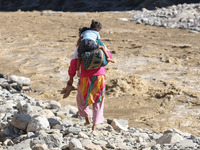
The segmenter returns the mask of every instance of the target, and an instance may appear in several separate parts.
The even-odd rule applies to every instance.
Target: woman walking
[[[105,95],[105,67],[101,67],[97,69],[86,70],[84,67],[82,61],[81,64],[80,79],[79,81],[77,90],[77,103],[78,109],[80,116],[85,117],[85,125],[87,125],[91,123],[89,116],[89,105],[92,104],[93,106],[93,123],[92,130],[97,130],[97,124],[103,123],[104,119],[103,114]],[[73,78],[76,74],[77,70],[77,63],[78,55],[77,48],[70,63],[70,65],[68,71],[69,79],[67,83],[68,85],[72,85],[73,83]],[[104,46],[108,53],[110,58],[112,58],[111,54],[105,45],[99,40],[95,41],[103,46]]]

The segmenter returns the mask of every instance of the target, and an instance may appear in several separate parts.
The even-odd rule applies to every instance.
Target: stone
[[[16,144],[21,142],[27,139],[28,139],[27,135],[23,134],[24,135],[21,135],[13,139],[13,142]]]
[[[36,135],[32,132],[28,132],[27,135],[28,138],[34,138],[35,136]]]
[[[68,126],[73,126],[74,123],[73,122],[71,119],[65,118],[66,119],[62,119],[62,121],[61,121],[63,125]]]
[[[79,132],[78,134],[78,138],[82,138],[86,139],[90,138],[83,132]]]
[[[32,149],[33,150],[49,150],[47,145],[43,144],[37,144],[33,146]]]
[[[66,112],[62,111],[58,111],[57,113],[56,111],[56,116],[60,117],[61,119],[65,119],[66,118],[68,114]]]
[[[58,124],[59,126],[61,124],[60,121],[54,118],[48,118],[49,123],[51,128],[56,125]]]
[[[40,130],[46,129],[50,129],[50,125],[47,119],[48,118],[46,118],[42,116],[36,115],[32,117],[29,123],[27,128],[27,132],[34,132]]]
[[[76,107],[72,106],[67,104],[65,107],[69,108],[69,113],[75,115],[77,114],[78,110]]]
[[[83,139],[81,142],[82,146],[85,147],[87,145],[92,144],[91,140],[89,139]]]
[[[61,108],[61,104],[58,102],[54,100],[52,100],[51,99],[50,104],[51,109],[57,109]]]
[[[36,106],[38,106],[44,109],[48,108],[49,104],[48,103],[41,100],[40,100],[36,102]]]
[[[183,140],[177,143],[180,145],[185,148],[191,148],[195,149],[198,145],[198,144],[193,142],[192,140],[186,139],[184,140]]]
[[[109,143],[107,141],[101,140],[97,139],[99,140],[94,140],[93,143],[94,144],[98,145],[106,147],[105,146]]]
[[[65,131],[66,129],[64,125],[57,124],[51,128],[53,129],[57,129],[61,131]]]
[[[10,139],[6,139],[3,143],[4,146],[13,146],[14,144],[12,140]]]
[[[31,114],[29,113],[33,112],[33,109],[30,103],[28,103],[22,106],[22,113],[27,114]]]
[[[12,119],[11,124],[15,127],[22,130],[26,130],[27,127],[31,119],[30,115],[26,114],[15,114],[13,118]]]
[[[14,106],[13,102],[6,102],[6,104],[0,105],[0,113],[13,113],[14,111],[13,106],[14,108]]]
[[[102,150],[101,146],[93,144],[88,144],[84,147],[88,150]]]
[[[53,112],[51,110],[47,109],[42,109],[38,111],[38,114],[47,118],[50,118],[55,116]]]
[[[37,131],[36,136],[36,137],[31,140],[30,145],[32,149],[36,144],[44,144],[48,146],[48,149],[56,148],[60,148],[62,145],[63,138],[61,133],[57,130],[50,130],[49,133],[47,133],[43,130],[39,130],[41,131]]]
[[[0,78],[0,84],[4,84],[8,82],[8,80],[3,78]]]
[[[81,142],[77,139],[73,138],[72,138],[69,143],[69,149],[72,150],[79,150],[83,149]]]
[[[29,86],[31,82],[32,81],[28,78],[22,76],[18,76],[12,75],[10,77],[10,81],[13,82],[15,82],[23,86]]]
[[[131,135],[131,136],[138,137],[140,137],[144,139],[145,140],[149,139],[149,135],[146,133],[136,132],[132,134]]]
[[[32,150],[30,147],[30,141],[32,140],[28,139],[26,140],[25,140],[19,143],[12,146],[10,146],[5,150]]]
[[[69,127],[66,132],[67,134],[70,133],[75,134],[73,135],[78,135],[79,133],[80,131],[81,133],[81,129],[79,128],[73,127]]]
[[[111,125],[113,128],[113,129],[118,130],[123,130],[127,131],[128,125],[128,121],[127,120],[119,119],[113,119]]]
[[[165,134],[159,138],[156,142],[158,144],[162,144],[160,145],[167,144],[173,144],[177,142],[179,142],[183,140],[183,137],[181,136],[177,133],[167,133],[169,134]]]

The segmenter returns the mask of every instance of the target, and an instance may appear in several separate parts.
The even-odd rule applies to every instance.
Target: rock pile
[[[0,86],[5,89],[6,89],[11,93],[29,92],[32,91],[30,87],[29,88],[31,81],[29,78],[28,78],[20,76],[12,75],[11,75],[8,80],[8,76],[0,73]]]
[[[102,124],[98,126],[98,131],[91,131],[91,125],[87,126],[84,126],[84,119],[79,117],[77,108],[71,105],[67,105],[63,107],[57,102],[53,100],[49,102],[45,102],[41,100],[30,97],[23,93],[13,93],[6,89],[0,87],[0,149],[5,150],[19,150],[24,149],[29,150],[66,150],[68,149],[73,150],[82,149],[95,150],[118,149],[130,150],[131,149],[159,150],[164,149],[200,149],[200,137],[198,137],[188,133],[184,133],[175,129],[171,129],[163,133],[155,133],[149,130],[132,128],[128,126],[128,121],[121,119],[108,119]]]
[[[167,8],[162,8],[154,10],[148,10],[144,8],[143,7],[142,11],[132,11],[134,12],[134,16],[130,19],[138,23],[144,23],[148,25],[163,27],[170,28],[176,28],[187,29],[191,30],[195,32],[199,32],[200,30],[200,5],[199,3],[197,4],[184,4],[174,5]]]

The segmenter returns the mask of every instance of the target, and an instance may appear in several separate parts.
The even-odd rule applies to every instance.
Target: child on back
[[[96,45],[96,40],[99,39],[100,39],[100,37],[99,33],[102,28],[102,27],[101,23],[97,22],[93,20],[92,21],[90,28],[84,27],[79,29],[80,37],[77,42],[78,50],[78,57],[77,68],[78,72],[81,64],[81,54],[86,53],[84,52],[91,51],[97,49],[102,49],[105,54],[107,58],[107,61],[109,61],[113,63],[115,63],[109,56],[105,48],[104,47],[97,44]]]

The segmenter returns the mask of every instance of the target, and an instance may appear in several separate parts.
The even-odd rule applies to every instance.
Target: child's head
[[[85,31],[91,29],[87,27],[82,27],[80,28],[79,29],[79,36],[81,36],[81,34]]]
[[[90,28],[91,30],[100,31],[102,28],[102,24],[99,22],[92,20],[92,22]]]

